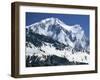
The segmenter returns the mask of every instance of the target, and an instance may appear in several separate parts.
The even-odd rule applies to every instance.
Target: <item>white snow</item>
[[[72,42],[69,38],[68,36],[63,29],[61,30],[59,34],[56,34],[54,31],[50,30],[48,32],[48,28],[52,26],[53,25],[59,24],[60,26],[61,27],[68,31],[68,32],[72,32],[70,33],[72,37],[72,39],[76,37],[77,40],[79,40],[83,48],[86,44],[86,42],[81,40],[83,39],[81,38],[84,38],[84,32],[81,27],[80,25],[76,24],[72,26],[67,25],[63,22],[57,18],[50,17],[52,18],[47,18],[42,20],[39,22],[37,22],[26,27],[32,28],[30,29],[34,31],[32,32],[38,33],[38,34],[52,37],[54,40],[58,40],[60,42],[64,44],[68,44],[72,47],[74,48],[75,44],[75,42]],[[57,27],[56,25],[55,27]],[[45,28],[42,28],[43,27]],[[66,40],[68,41],[65,41]]]
[[[58,18],[53,18],[53,17],[45,19],[44,19],[39,22],[34,23],[26,27],[29,28],[35,33],[39,33],[37,34],[48,36],[55,40],[59,41],[59,42],[64,44],[67,45],[68,43],[71,48],[62,50],[56,50],[55,47],[51,46],[53,45],[49,43],[46,43],[46,45],[44,45],[40,48],[34,46],[34,45],[30,43],[28,44],[32,46],[30,47],[26,47],[26,56],[28,55],[32,56],[33,55],[38,55],[36,56],[40,57],[41,60],[45,60],[46,59],[42,57],[45,55],[46,56],[51,55],[55,55],[60,57],[64,57],[70,61],[75,62],[82,62],[89,63],[89,54],[86,53],[81,51],[82,52],[74,52],[76,53],[72,54],[72,49],[70,49],[75,47],[76,44],[77,46],[77,42],[81,44],[83,48],[87,48],[85,47],[86,43],[85,40],[86,38],[84,32],[84,31],[80,25],[76,24],[77,25],[72,25],[70,26],[64,23],[60,20]],[[54,32],[51,28],[52,25],[56,25],[55,27],[61,28],[60,33],[58,34]],[[74,42],[71,41],[68,34],[64,31],[67,30],[70,34],[72,37],[73,40],[76,36],[76,41]],[[40,51],[41,48],[42,50],[46,52],[44,52]],[[50,28],[51,30],[48,31],[48,28]],[[60,25],[57,25],[58,23]],[[84,39],[83,41],[81,40]]]
[[[65,44],[66,44],[65,39],[65,35],[66,35],[63,30],[61,30],[57,37],[59,42],[63,43],[62,42]]]
[[[26,47],[26,56],[30,55],[29,56],[35,55],[39,57],[41,61],[42,60],[44,60],[46,59],[42,56],[46,55],[44,56],[54,55],[65,58],[72,62],[78,62],[89,63],[89,54],[88,54],[84,52],[76,52],[73,54],[72,55],[72,51],[67,50],[63,49],[65,50],[56,50],[55,47],[54,47],[50,44],[49,43],[45,43],[47,46],[44,45],[40,48],[35,47],[35,46],[30,43],[28,44],[30,44],[32,48]],[[44,52],[40,51],[40,49],[44,51],[46,52]]]

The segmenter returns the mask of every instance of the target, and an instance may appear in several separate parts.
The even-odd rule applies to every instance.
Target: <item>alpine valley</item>
[[[84,65],[89,64],[90,46],[89,40],[86,36],[84,31],[80,25],[76,24],[71,26],[64,23],[64,22],[57,18],[51,17],[52,18],[47,18],[40,21],[32,24],[28,26],[26,26],[26,36],[25,51],[26,63],[26,67],[44,66],[48,66],[67,65]]]

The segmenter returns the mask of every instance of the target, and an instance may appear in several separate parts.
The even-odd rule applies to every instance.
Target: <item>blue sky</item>
[[[81,25],[81,26],[84,30],[85,31],[85,35],[89,38],[89,29],[90,25],[89,20],[89,15],[80,15],[66,14],[58,14],[44,13],[36,13],[30,12],[26,12],[26,26],[27,26],[36,22],[38,22],[42,20],[43,19],[53,17],[58,18],[66,24],[69,25],[73,25],[77,24]]]

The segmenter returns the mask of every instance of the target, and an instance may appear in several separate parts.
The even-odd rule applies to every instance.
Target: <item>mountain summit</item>
[[[87,48],[89,46],[89,42],[84,33],[84,31],[80,25],[76,25],[70,26],[67,25],[63,22],[57,18],[52,18],[54,17],[50,18],[47,18],[43,20],[42,20],[39,22],[32,24],[28,26],[27,25],[28,30],[30,30],[35,33],[46,36],[51,37],[53,39],[58,41],[59,42],[69,46],[73,48],[77,47],[81,47],[83,49]]]
[[[70,51],[68,52],[72,54],[75,53],[80,52],[85,53],[89,53],[89,41],[84,32],[84,31],[80,25],[76,24],[72,26],[70,26],[64,23],[64,22],[57,18],[51,17],[52,18],[47,18],[40,21],[32,24],[26,27],[26,53],[28,54],[30,53],[29,48],[30,48],[29,45],[31,46],[31,52],[32,50],[31,55],[33,55],[35,53],[39,54],[38,56],[39,56],[41,52],[42,50],[43,56],[45,52],[45,55],[51,55],[49,54],[55,55],[61,57],[62,57],[63,54],[63,59],[66,52],[66,51]],[[49,48],[51,52],[49,52],[45,49],[47,48],[49,51]],[[58,49],[59,51],[57,54]],[[40,52],[38,52],[39,50]],[[35,51],[37,52],[34,52]],[[67,58],[68,60],[68,57]]]

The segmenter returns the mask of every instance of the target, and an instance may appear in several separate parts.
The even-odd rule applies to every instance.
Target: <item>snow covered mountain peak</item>
[[[25,27],[27,28],[41,24],[54,25],[65,25],[60,19],[52,17],[48,18],[47,18],[40,21],[32,24],[28,26]]]
[[[27,29],[29,30],[30,33],[30,29],[33,33],[37,33],[37,34],[46,36],[50,37],[55,40],[57,40],[57,41],[66,45],[68,45],[72,47],[73,48],[76,46],[81,46],[83,48],[85,48],[87,44],[87,39],[84,33],[84,31],[80,25],[78,24],[76,24],[72,26],[70,26],[66,24],[59,19],[58,18],[50,17],[52,18],[47,18],[35,23],[32,24],[28,26],[27,25]],[[79,42],[79,44],[77,45],[77,42]]]
[[[35,28],[37,26],[43,29],[47,29],[49,27],[54,26],[52,27],[57,27],[62,28],[68,31],[70,31],[74,33],[76,33],[80,31],[81,30],[82,30],[81,26],[78,24],[76,24],[72,26],[65,24],[64,22],[57,18],[51,17],[49,18],[47,18],[40,21],[32,24],[28,26],[26,26],[27,29],[31,27],[32,28]],[[35,30],[36,29],[34,29],[34,30]]]
[[[62,21],[57,18],[51,17],[52,18],[47,18],[43,20],[42,20],[39,22],[46,23],[50,23],[48,24],[52,23],[50,24],[54,25],[63,23],[64,24]]]
[[[51,17],[52,18],[47,18],[40,21],[32,24],[28,26],[26,26],[26,64],[27,66],[31,66],[48,65],[60,65],[64,64],[66,65],[79,64],[83,63],[81,64],[89,63],[89,59],[90,47],[89,41],[86,36],[85,33],[85,32],[79,24],[71,25],[71,26],[64,23],[64,22],[57,18]]]

